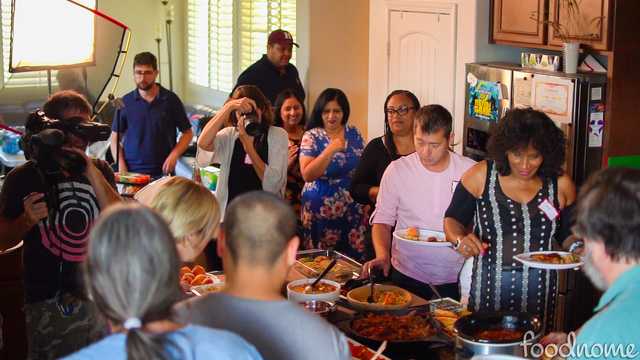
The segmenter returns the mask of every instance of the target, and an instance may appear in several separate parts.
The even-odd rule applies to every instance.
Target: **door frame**
[[[452,52],[454,82],[450,96],[454,105],[450,112],[455,120],[455,95],[457,86],[456,82],[457,64],[456,54],[457,48],[457,4],[426,1],[398,0],[383,0],[370,2],[369,53],[368,124],[367,134],[370,140],[383,134],[384,130],[382,111],[385,99],[389,91],[389,68],[390,46],[389,38],[390,32],[390,15],[392,11],[435,13],[451,16]],[[384,26],[376,26],[376,24],[384,24]]]

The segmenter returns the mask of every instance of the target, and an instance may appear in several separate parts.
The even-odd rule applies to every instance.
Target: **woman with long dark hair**
[[[293,90],[287,89],[279,94],[275,103],[275,125],[281,127],[286,130],[288,137],[288,162],[287,181],[285,193],[285,198],[293,207],[295,212],[299,215],[301,206],[301,194],[304,183],[300,169],[299,154],[300,145],[304,131],[304,127],[306,122],[306,110],[303,102]]]
[[[519,311],[539,315],[544,325],[551,324],[554,317],[557,278],[555,271],[525,268],[513,259],[514,255],[534,251],[553,250],[554,242],[562,243],[569,234],[566,209],[570,209],[576,198],[575,186],[571,179],[563,170],[566,140],[564,134],[545,113],[528,108],[524,109],[517,108],[507,112],[497,125],[490,137],[488,144],[489,160],[479,162],[466,172],[457,186],[444,220],[444,228],[447,238],[464,257],[473,259],[469,298],[469,308],[474,311]]]
[[[113,333],[104,339],[70,356],[71,359],[261,359],[256,349],[238,336],[229,332],[192,325],[184,325],[172,320],[172,306],[183,297],[178,281],[180,263],[173,236],[163,218],[152,210],[137,204],[113,206],[104,212],[90,235],[90,243],[84,269],[84,278],[90,298],[95,302],[100,312],[108,321]]]
[[[383,173],[389,164],[400,157],[415,152],[413,133],[414,119],[416,112],[420,107],[419,101],[413,93],[407,90],[394,90],[387,97],[384,104],[384,120],[385,130],[384,135],[370,141],[365,148],[360,162],[354,174],[351,186],[351,193],[354,199],[361,204],[375,206],[376,199]]]
[[[363,139],[356,128],[347,124],[350,112],[349,104],[346,96],[340,89],[328,88],[320,94],[314,106],[313,112],[302,140],[300,154],[300,163],[302,175],[306,182],[302,194],[302,216],[304,243],[307,248],[314,247],[333,249],[345,252],[359,261],[365,258],[365,250],[363,214],[362,206],[354,201],[349,192],[352,175],[360,159],[364,145]]]
[[[237,87],[231,97],[207,124],[198,140],[199,149],[208,152],[209,156],[198,157],[199,165],[205,166],[214,163],[220,164],[220,174],[218,178],[216,194],[223,215],[227,204],[239,195],[254,190],[264,190],[283,196],[287,177],[287,160],[288,142],[287,133],[281,128],[273,126],[273,113],[270,102],[256,86],[245,85]],[[224,127],[229,122],[232,126]]]

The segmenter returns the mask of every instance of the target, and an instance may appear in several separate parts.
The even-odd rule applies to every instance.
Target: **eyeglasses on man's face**
[[[385,108],[385,112],[388,116],[397,115],[403,116],[405,115],[411,110],[416,109],[413,107],[408,107],[403,105],[396,108],[390,107]]]

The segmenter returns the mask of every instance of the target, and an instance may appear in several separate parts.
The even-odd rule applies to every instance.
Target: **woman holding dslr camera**
[[[207,159],[207,163],[219,163],[221,171],[218,180],[216,194],[223,214],[227,204],[240,194],[254,190],[264,190],[283,196],[287,178],[288,138],[285,130],[273,126],[273,114],[270,103],[259,89],[251,84],[237,87],[231,97],[204,128],[198,142],[199,149],[214,153]],[[224,125],[229,123],[234,125],[224,128]],[[202,163],[202,157],[198,158]]]

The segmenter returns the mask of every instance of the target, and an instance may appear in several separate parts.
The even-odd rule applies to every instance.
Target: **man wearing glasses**
[[[183,104],[176,94],[166,89],[156,82],[158,74],[156,57],[147,51],[135,55],[133,68],[136,89],[127,94],[123,98],[124,107],[116,111],[112,126],[111,149],[114,159],[119,158],[118,172],[135,172],[149,175],[153,178],[158,178],[165,174],[173,174],[178,160],[188,147],[193,135]],[[176,128],[181,132],[180,138],[176,141],[177,135]],[[118,132],[122,141],[118,144]]]
[[[452,115],[441,105],[427,105],[416,112],[414,123],[414,137],[415,153],[400,158],[389,165],[383,175],[377,198],[376,209],[373,219],[372,237],[376,255],[375,259],[365,264],[365,275],[370,267],[382,269],[385,275],[391,275],[392,282],[428,300],[435,295],[459,300],[458,278],[464,259],[452,247],[442,246],[426,246],[419,242],[392,240],[393,229],[402,230],[411,227],[442,232],[444,214],[451,200],[456,185],[464,172],[474,164],[474,160],[458,155],[450,150],[454,135],[452,131]]]
[[[257,61],[241,73],[231,95],[239,85],[256,85],[274,106],[277,95],[281,92],[287,89],[293,90],[303,102],[305,98],[305,92],[302,86],[297,68],[289,62],[292,56],[293,46],[300,47],[294,41],[292,35],[286,30],[278,29],[271,32],[268,37],[267,52]]]

